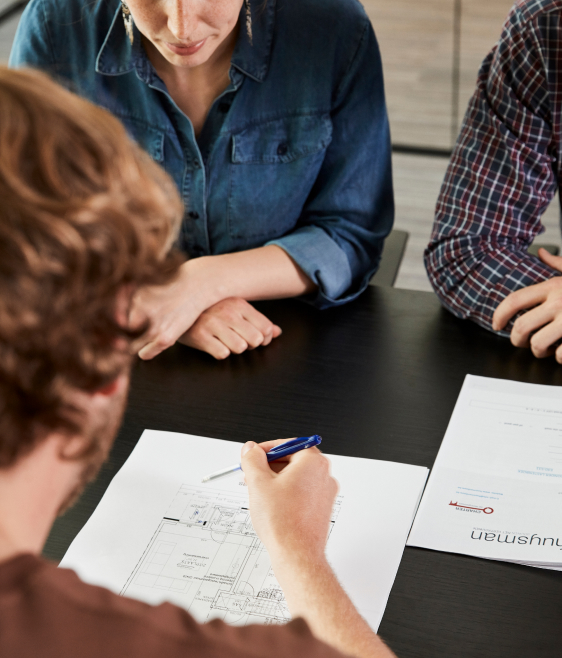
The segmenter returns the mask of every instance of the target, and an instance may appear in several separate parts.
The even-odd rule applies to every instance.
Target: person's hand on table
[[[151,324],[148,332],[141,337],[135,347],[141,359],[151,359],[172,345],[191,327],[206,308],[205,302],[197,290],[197,279],[191,275],[191,260],[181,266],[178,277],[171,283],[165,286],[152,286],[139,289],[135,295],[129,317],[130,326],[138,326],[149,318]]]
[[[246,251],[193,258],[182,265],[175,281],[168,285],[140,289],[135,295],[129,317],[130,326],[139,326],[148,319],[151,323],[150,329],[134,346],[142,359],[151,359],[178,341],[207,352],[218,358],[224,358],[232,352],[239,353],[249,348],[267,344],[281,333],[280,329],[252,307],[246,300],[277,299],[297,296],[312,292],[317,287],[284,250],[274,245],[268,245]]]
[[[281,334],[281,328],[273,323],[244,299],[234,297],[225,299],[205,310],[185,334],[178,340],[183,344],[208,353],[216,359],[225,359],[232,353],[239,354],[249,349],[267,345]]]
[[[513,345],[519,347],[529,347],[537,358],[543,358],[554,354],[558,363],[562,363],[562,346],[558,344],[562,337],[562,277],[557,276],[548,280],[518,290],[510,294],[498,305],[493,317],[493,329],[497,331],[503,329],[512,317],[521,311],[527,311],[514,322],[511,332],[510,338]],[[552,255],[544,249],[539,249],[539,256],[541,261],[552,268],[562,272],[562,257]]]

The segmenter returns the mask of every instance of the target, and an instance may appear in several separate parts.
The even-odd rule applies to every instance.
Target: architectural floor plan
[[[121,594],[155,602],[166,599],[184,607],[201,623],[216,617],[232,624],[245,625],[251,623],[281,624],[289,620],[290,615],[280,587],[273,573],[268,554],[253,529],[250,518],[247,495],[243,492],[233,493],[203,486],[182,485],[135,568],[122,589]],[[340,510],[342,499],[340,495],[335,504],[331,522],[332,529]]]

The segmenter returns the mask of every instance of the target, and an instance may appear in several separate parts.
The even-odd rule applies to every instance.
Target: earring
[[[244,0],[245,9],[246,15],[246,29],[249,40],[251,45],[253,45],[252,32],[252,22],[251,11],[250,0]]]
[[[122,0],[121,3],[122,14],[125,28],[128,38],[132,46],[134,40],[133,27],[133,21],[132,16],[128,7],[126,3]]]

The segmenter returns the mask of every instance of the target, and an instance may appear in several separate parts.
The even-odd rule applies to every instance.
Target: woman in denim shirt
[[[319,308],[343,304],[361,293],[378,267],[384,239],[392,227],[393,205],[389,134],[380,57],[372,26],[357,0],[128,0],[123,6],[116,0],[32,0],[22,17],[11,54],[11,66],[32,66],[46,70],[71,88],[114,113],[146,151],[172,175],[185,203],[185,216],[178,244],[190,257],[175,283],[163,289],[143,289],[135,298],[133,318],[152,317],[152,331],[138,353],[148,359],[178,340],[220,358],[268,343],[282,332],[247,301],[304,295]]]

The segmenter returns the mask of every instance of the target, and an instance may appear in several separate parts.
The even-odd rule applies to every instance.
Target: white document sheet
[[[240,461],[241,444],[232,442],[168,432],[145,430],[129,459],[112,481],[100,503],[65,555],[60,566],[74,569],[84,581],[107,587],[117,593],[155,604],[167,600],[185,608],[201,623],[216,617],[234,624],[265,623],[284,623],[290,619],[286,603],[272,570],[268,555],[252,528],[248,507],[247,489],[241,472],[202,485],[202,476]],[[327,549],[328,558],[342,584],[361,613],[375,631],[379,626],[428,473],[427,468],[388,462],[330,455],[333,473],[340,483],[340,493],[334,507]]]
[[[457,402],[410,534],[407,545],[556,569],[562,565],[562,388],[479,377],[467,375]]]

